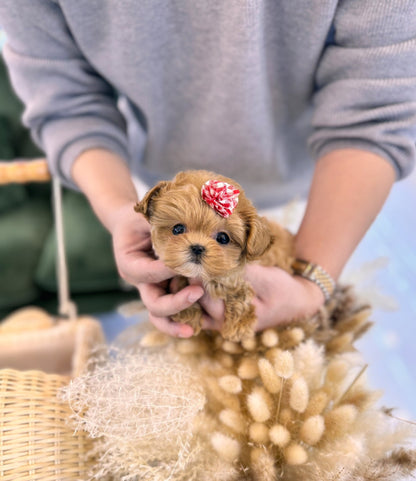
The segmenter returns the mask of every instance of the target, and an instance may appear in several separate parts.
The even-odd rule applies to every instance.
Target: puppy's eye
[[[219,232],[216,237],[216,241],[220,244],[224,245],[229,243],[230,241],[230,237],[224,232]]]
[[[172,229],[173,236],[174,235],[178,235],[183,234],[186,230],[185,226],[182,224],[176,224]]]

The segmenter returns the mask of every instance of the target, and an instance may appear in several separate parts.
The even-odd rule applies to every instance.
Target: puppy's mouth
[[[164,259],[165,263],[179,274],[188,277],[201,279],[205,279],[207,275],[204,264],[204,260],[206,256],[206,248],[199,244],[191,244],[183,251],[182,256],[169,259]],[[180,257],[182,257],[183,262],[179,264]]]
[[[207,278],[207,275],[201,261],[197,262],[189,261],[174,269],[178,274],[188,278],[192,278],[199,279],[203,280]]]

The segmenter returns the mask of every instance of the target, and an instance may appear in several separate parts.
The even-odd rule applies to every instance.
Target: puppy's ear
[[[169,183],[168,181],[161,181],[146,193],[142,200],[135,205],[134,209],[136,212],[141,213],[148,219],[150,219],[152,212],[152,201],[159,195],[164,191],[165,191]]]
[[[274,240],[271,231],[269,223],[266,218],[255,215],[249,216],[247,224],[248,230],[246,245],[246,259],[250,261],[255,260],[262,256],[271,246]]]

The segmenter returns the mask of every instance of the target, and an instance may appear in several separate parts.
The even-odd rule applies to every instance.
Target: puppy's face
[[[160,183],[150,191],[136,209],[147,217],[151,225],[152,242],[156,255],[169,267],[179,274],[188,277],[197,278],[207,281],[217,279],[242,268],[247,260],[255,259],[263,254],[271,243],[271,237],[267,222],[258,216],[253,206],[245,197],[240,187],[239,201],[234,211],[229,217],[225,218],[220,215],[202,199],[201,189],[206,180],[219,179],[237,185],[234,181],[209,172],[201,171],[190,171],[178,174],[173,181]]]

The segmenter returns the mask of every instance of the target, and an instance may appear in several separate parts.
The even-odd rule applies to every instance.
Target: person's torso
[[[143,132],[137,131],[135,164],[142,175],[149,183],[189,168],[202,168],[218,171],[241,182],[260,205],[268,204],[272,195],[275,201],[301,192],[312,169],[306,146],[307,137],[310,132],[311,99],[314,88],[315,72],[330,29],[337,1],[333,0],[211,0],[164,0],[118,1],[90,0],[86,1],[60,0],[60,4],[74,39],[83,54],[99,73],[127,98],[133,113],[140,118]]]

